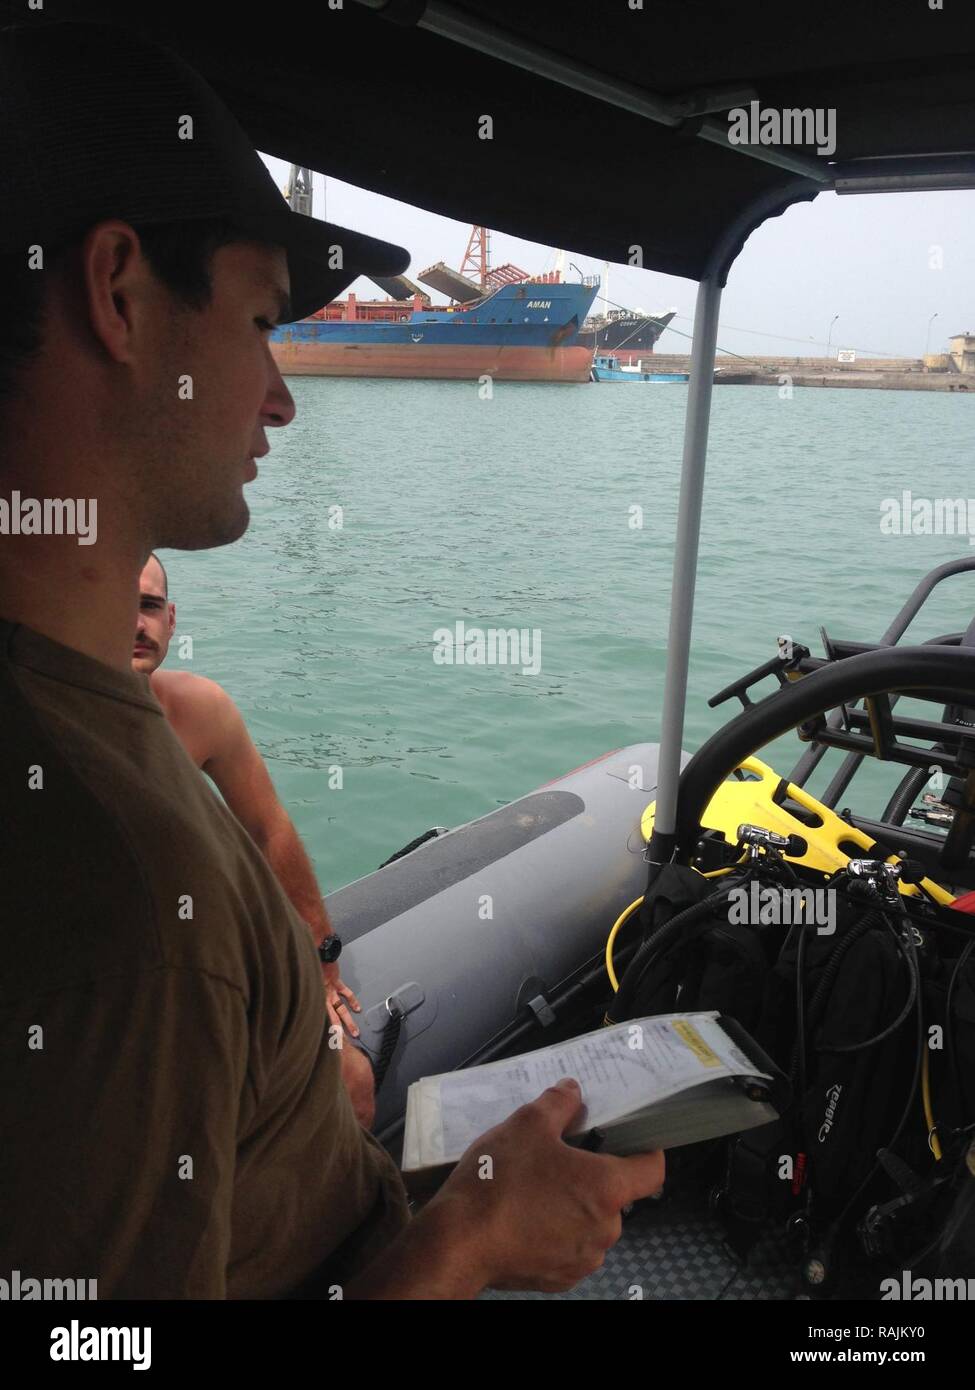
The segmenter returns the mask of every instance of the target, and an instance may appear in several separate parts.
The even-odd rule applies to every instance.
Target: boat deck
[[[662,1202],[639,1202],[625,1222],[620,1240],[607,1254],[604,1266],[568,1293],[552,1294],[487,1291],[480,1296],[482,1300],[614,1300],[681,1301],[794,1300],[801,1291],[794,1264],[788,1262],[780,1244],[770,1232],[756,1246],[744,1265],[725,1247],[719,1222],[688,1197],[675,1196]]]

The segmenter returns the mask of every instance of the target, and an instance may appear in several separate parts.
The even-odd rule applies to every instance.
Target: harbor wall
[[[719,354],[714,384],[781,386],[781,377],[788,377],[791,386],[905,390],[927,390],[975,393],[975,373],[926,370],[921,359],[860,358],[853,364],[839,363],[832,359],[805,357],[752,357],[744,359]],[[653,370],[661,372],[688,372],[690,367],[690,355],[654,353],[652,358]]]

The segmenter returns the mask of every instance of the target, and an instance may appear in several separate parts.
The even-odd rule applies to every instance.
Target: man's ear
[[[81,244],[81,262],[90,327],[106,352],[118,363],[131,360],[133,329],[143,320],[137,317],[136,310],[144,311],[143,318],[152,310],[149,296],[151,272],[140,250],[138,235],[127,223],[116,219],[105,221],[90,229]]]
[[[169,617],[168,630],[170,638],[173,636],[175,630],[176,620],[176,607],[175,603],[171,602],[168,605]]]

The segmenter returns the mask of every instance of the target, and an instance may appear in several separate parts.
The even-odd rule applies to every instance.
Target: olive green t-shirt
[[[320,968],[308,928],[295,913],[259,851],[183,751],[143,677],[118,671],[23,627],[0,622],[0,1277],[97,1279],[98,1298],[277,1298],[316,1281],[325,1289],[368,1263],[408,1219],[402,1183],[390,1156],[357,1123],[341,1078],[339,1053],[330,1047]]]

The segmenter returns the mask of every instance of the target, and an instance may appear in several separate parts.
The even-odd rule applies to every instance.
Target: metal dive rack
[[[796,732],[808,745],[786,780],[803,788],[829,748],[844,751],[847,755],[818,800],[834,810],[867,758],[903,765],[908,769],[877,821],[843,810],[843,817],[894,851],[904,850],[928,863],[936,871],[950,871],[958,883],[975,886],[975,868],[969,859],[975,834],[975,689],[966,703],[957,689],[904,689],[902,693],[879,692],[798,724]],[[806,646],[781,638],[779,655],[722,689],[708,702],[712,708],[736,698],[745,710],[753,706],[749,689],[772,676],[784,687],[811,673],[865,653],[896,646],[938,585],[957,574],[975,571],[975,555],[944,563],[930,571],[919,583],[877,643],[834,640],[821,630],[825,658],[814,657]],[[970,647],[975,651],[975,618],[965,630],[939,635],[919,644],[923,647]],[[903,695],[944,706],[940,719],[921,718],[894,712]],[[947,783],[931,810],[912,810],[919,794],[939,769]],[[933,826],[946,826],[945,836],[905,823],[909,816]]]

